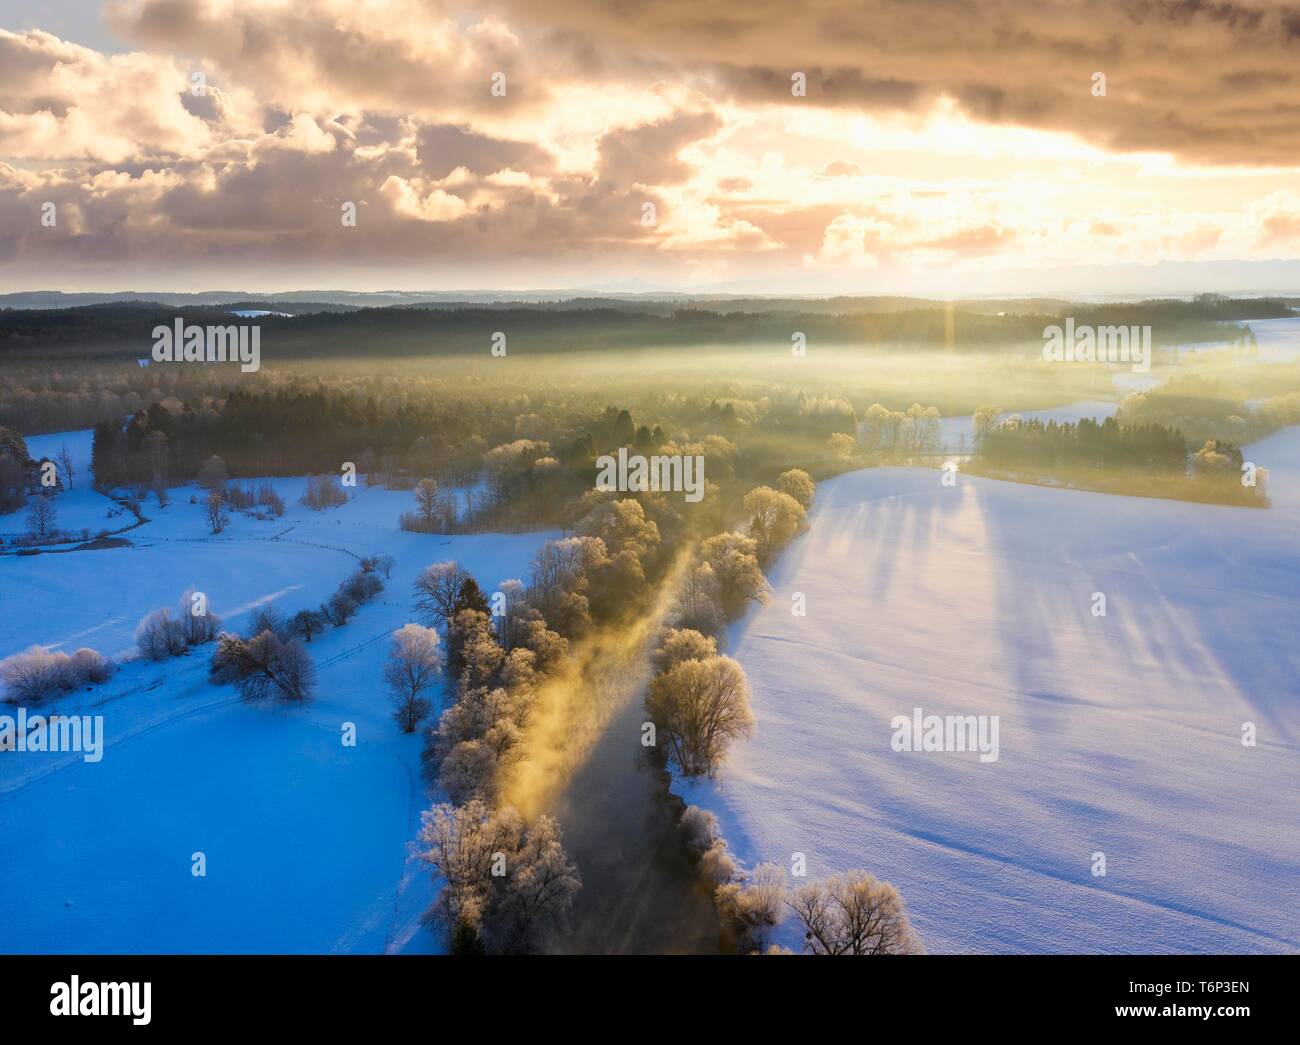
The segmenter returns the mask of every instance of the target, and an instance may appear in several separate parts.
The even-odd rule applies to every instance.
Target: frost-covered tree
[[[723,921],[731,930],[737,941],[739,950],[746,953],[764,950],[770,933],[783,919],[786,913],[786,877],[784,868],[774,863],[759,864],[743,881],[723,883],[715,891],[715,904]]]
[[[477,798],[459,808],[443,803],[424,813],[420,839],[427,848],[418,855],[444,883],[432,911],[460,950],[471,949],[475,940],[493,953],[516,953],[535,950],[547,929],[562,925],[582,884],[576,869],[563,850],[557,824],[545,815],[528,827],[511,807],[495,810]]]
[[[834,876],[825,882],[810,883],[797,889],[788,904],[803,924],[806,949],[814,954],[834,955],[914,954],[923,952],[923,947],[910,925],[901,895],[892,884],[878,880],[865,870],[851,870]]]
[[[808,473],[800,469],[791,469],[780,474],[777,481],[777,489],[795,499],[806,509],[811,507],[815,492],[815,483]]]
[[[685,569],[674,595],[671,619],[676,627],[694,630],[706,635],[716,635],[725,624],[725,618],[718,604],[720,597],[719,585],[712,566],[707,561],[693,560]]]
[[[67,654],[45,647],[33,645],[26,650],[12,655],[0,661],[0,681],[5,686],[5,700],[12,703],[35,703],[68,689],[70,676],[70,659]]]
[[[437,630],[409,622],[393,633],[390,655],[384,669],[384,678],[391,690],[395,707],[395,717],[402,731],[411,734],[430,709],[430,701],[422,695],[436,682],[442,667],[442,655]]]
[[[714,657],[707,660],[692,659],[683,661],[652,679],[646,701],[647,709],[682,771],[687,776],[716,773],[730,741],[751,734],[753,725],[747,680],[739,663],[728,657]]]
[[[717,643],[715,639],[692,629],[674,628],[666,631],[662,637],[653,657],[656,670],[662,672],[669,670],[684,661],[693,659],[706,660],[717,656]]]
[[[765,603],[768,597],[768,588],[759,563],[757,543],[753,538],[734,532],[717,534],[703,542],[700,551],[702,559],[709,564],[717,580],[722,610],[731,618],[739,616],[750,601]]]
[[[750,491],[745,497],[743,503],[744,510],[749,517],[749,533],[756,543],[759,563],[768,563],[800,530],[804,524],[806,512],[802,504],[790,495],[765,486],[760,486]]]
[[[70,670],[77,686],[88,683],[99,684],[107,680],[114,671],[113,663],[96,650],[84,647],[75,650],[70,659]]]

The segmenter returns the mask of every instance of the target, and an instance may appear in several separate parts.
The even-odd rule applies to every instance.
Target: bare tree
[[[323,632],[326,621],[324,615],[318,611],[306,610],[301,610],[290,619],[286,627],[289,634],[304,641],[309,643],[314,635]]]
[[[205,512],[207,521],[211,534],[216,535],[224,531],[229,522],[229,517],[222,494],[219,490],[214,490],[209,494],[205,504]]]
[[[924,951],[920,941],[909,925],[902,896],[892,884],[878,880],[862,869],[832,876],[826,883],[815,882],[799,887],[789,905],[804,925],[805,946],[812,954],[835,955],[915,954]]]
[[[715,657],[706,660],[692,659],[684,660],[652,679],[646,702],[647,710],[661,733],[667,737],[670,751],[684,774],[690,776],[715,773],[732,739],[749,735],[753,727],[747,680],[739,663],[728,657]]]
[[[392,691],[395,707],[395,717],[403,732],[411,733],[428,713],[431,705],[422,695],[438,679],[442,665],[442,657],[437,630],[413,623],[409,623],[394,632],[389,659],[384,668],[384,679]]]
[[[67,486],[70,491],[73,487],[74,469],[71,452],[66,444],[62,444],[58,456],[58,462],[64,473],[66,480]]]
[[[302,644],[294,638],[283,642],[273,631],[267,630],[247,640],[225,632],[220,636],[212,667],[212,675],[217,681],[234,683],[243,698],[252,702],[275,694],[288,701],[302,701],[310,696],[316,681],[314,664]]]
[[[447,627],[455,612],[456,602],[462,584],[470,576],[452,560],[432,564],[424,569],[415,580],[416,608],[429,625]]]
[[[417,486],[415,492],[417,511],[423,526],[427,532],[433,532],[445,511],[436,481],[430,478],[424,478]]]
[[[30,500],[26,517],[30,533],[39,541],[44,541],[48,539],[56,532],[57,522],[57,515],[53,499],[46,495],[39,495]]]

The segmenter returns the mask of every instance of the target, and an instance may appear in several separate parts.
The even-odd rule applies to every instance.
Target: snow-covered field
[[[772,571],[773,601],[733,626],[729,646],[748,672],[758,726],[753,739],[734,745],[719,782],[677,787],[686,798],[717,812],[728,843],[748,865],[806,854],[809,878],[860,866],[898,885],[931,951],[1239,952],[1300,950],[1300,464],[1300,430],[1293,427],[1250,447],[1246,456],[1272,469],[1273,510],[1263,511],[1050,489],[961,476],[955,488],[942,488],[938,471],[884,468],[847,474],[819,485],[809,533],[792,543]],[[981,763],[976,753],[894,751],[891,719],[924,714],[999,716],[998,761]],[[807,596],[807,616],[790,611],[796,591]],[[781,940],[798,950],[799,935],[787,921]],[[1242,746],[1244,723],[1254,723],[1257,745]],[[1091,614],[1096,592],[1106,594],[1106,616]],[[1105,877],[1093,876],[1095,853],[1105,853]]]
[[[28,437],[26,441],[30,456],[37,460],[58,462],[61,449],[66,446],[72,459],[74,473],[72,490],[64,489],[55,496],[57,527],[79,537],[84,529],[92,538],[102,531],[118,531],[136,522],[132,514],[92,488],[93,478],[90,465],[92,440],[92,430],[70,432]],[[0,517],[0,539],[16,536],[27,530],[26,513],[21,511]]]
[[[129,651],[136,622],[153,607],[173,605],[189,585],[207,592],[212,610],[239,630],[253,607],[270,600],[287,613],[317,606],[356,565],[354,555],[387,552],[397,563],[385,592],[343,628],[330,628],[309,645],[321,679],[314,700],[299,709],[244,705],[231,688],[212,686],[205,677],[210,648],[163,663],[129,662],[104,686],[42,705],[39,711],[103,715],[106,743],[102,762],[87,763],[78,755],[0,752],[0,952],[384,951],[430,948],[434,939],[418,923],[432,896],[428,873],[406,859],[423,810],[437,798],[420,781],[419,738],[398,733],[380,675],[390,632],[412,618],[412,578],[429,562],[454,557],[489,591],[507,577],[523,577],[539,544],[554,534],[441,536],[398,531],[397,515],[411,506],[411,494],[358,487],[348,505],[318,513],[297,504],[306,480],[274,480],[288,508],[283,519],[261,522],[236,513],[226,533],[208,538],[194,489],[175,489],[170,507],[144,506],[151,521],[127,534],[132,547],[0,558],[0,658],[37,642],[69,650],[84,644],[116,657]],[[190,874],[195,852],[206,855],[206,878]],[[342,745],[343,723],[356,724],[357,746]],[[47,452],[41,442],[58,436],[28,440],[34,455]]]

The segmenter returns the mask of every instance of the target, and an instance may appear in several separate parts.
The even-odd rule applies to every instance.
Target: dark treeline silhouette
[[[1292,314],[1280,300],[1222,299],[1207,295],[1194,301],[1152,301],[1124,305],[1051,307],[993,312],[972,307],[929,303],[888,311],[862,309],[854,299],[838,299],[845,311],[829,313],[827,303],[788,302],[789,308],[774,308],[770,302],[752,311],[738,310],[735,303],[690,302],[665,312],[663,304],[631,306],[625,302],[589,308],[561,308],[551,305],[418,306],[352,309],[324,307],[291,316],[267,315],[254,320],[262,327],[262,353],[271,359],[353,356],[361,354],[392,356],[473,354],[483,352],[495,332],[504,331],[517,348],[550,352],[690,345],[745,346],[790,342],[793,331],[802,332],[810,342],[845,345],[952,346],[1023,345],[1041,340],[1043,327],[1069,313],[1079,322],[1152,325],[1155,344],[1226,336],[1225,322]],[[224,307],[132,302],[70,308],[0,311],[0,358],[19,358],[36,350],[145,359],[149,354],[154,326],[171,324],[179,315],[191,324],[220,325],[242,322]]]

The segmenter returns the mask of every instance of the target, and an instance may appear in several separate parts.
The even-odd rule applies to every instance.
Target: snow
[[[442,536],[401,532],[396,517],[412,505],[412,494],[359,486],[347,505],[317,513],[298,504],[306,479],[275,479],[287,507],[283,519],[261,521],[233,512],[230,528],[218,538],[207,536],[197,489],[174,490],[170,507],[144,506],[150,522],[126,534],[132,547],[0,559],[0,658],[37,642],[70,650],[86,644],[114,656],[128,652],[138,618],[160,605],[173,605],[191,584],[209,595],[211,609],[238,630],[254,606],[271,600],[286,613],[317,606],[357,564],[354,556],[386,552],[397,560],[386,590],[343,628],[330,628],[308,646],[321,676],[315,699],[301,708],[244,705],[231,688],[210,685],[206,672],[211,646],[162,664],[131,660],[105,685],[40,705],[39,712],[103,715],[106,741],[102,762],[88,764],[78,754],[0,753],[0,896],[11,900],[0,923],[0,952],[374,952],[430,949],[436,941],[418,920],[433,898],[430,875],[407,855],[423,810],[441,797],[420,780],[420,736],[399,733],[380,677],[391,631],[412,619],[411,582],[429,562],[454,557],[490,591],[504,579],[525,576],[534,553],[553,533]],[[356,747],[342,745],[343,723],[356,724]],[[190,874],[195,852],[206,856],[206,877]]]
[[[64,489],[54,494],[57,528],[79,536],[84,529],[93,537],[103,530],[117,531],[136,522],[131,514],[92,488],[93,477],[90,465],[93,430],[81,430],[26,438],[29,456],[38,461],[50,460],[58,463],[60,450],[66,445],[71,455],[74,471],[72,490]],[[0,542],[23,533],[28,529],[25,511],[0,516]]]
[[[728,844],[748,866],[806,853],[809,880],[860,866],[899,886],[928,949],[938,952],[1252,952],[1300,950],[1300,665],[1295,638],[1299,628],[1300,429],[1291,428],[1249,447],[1247,456],[1272,470],[1273,510],[1265,511],[1052,489],[960,476],[956,488],[943,488],[937,471],[880,468],[842,475],[819,486],[808,533],[791,544],[772,570],[773,602],[733,625],[728,647],[748,671],[757,726],[752,739],[734,745],[719,780],[677,784],[685,799],[715,811]],[[975,753],[893,751],[891,718],[923,713],[1000,716],[1000,758],[983,764]],[[1090,613],[1094,591],[1108,599],[1105,618]],[[780,940],[798,950],[797,927],[787,921]],[[792,615],[793,593],[807,596],[807,616]],[[1247,721],[1259,731],[1257,747],[1242,746]],[[1093,853],[1105,853],[1106,876],[1093,876]]]

